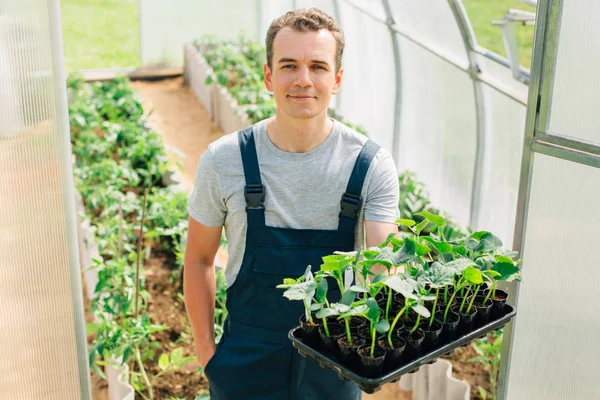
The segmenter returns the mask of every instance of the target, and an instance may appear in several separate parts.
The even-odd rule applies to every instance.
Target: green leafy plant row
[[[86,214],[93,226],[94,240],[98,245],[101,257],[93,266],[98,272],[98,281],[90,307],[97,322],[88,325],[88,333],[95,333],[96,337],[89,350],[89,365],[99,376],[105,377],[99,366],[109,363],[121,370],[125,364],[133,363],[135,369],[130,376],[132,385],[141,398],[155,399],[153,387],[158,378],[167,372],[178,369],[196,357],[183,357],[182,347],[167,351],[152,339],[154,333],[170,328],[151,322],[147,312],[151,294],[145,289],[144,275],[137,272],[140,231],[143,223],[143,237],[152,250],[174,261],[172,280],[177,283],[181,276],[187,228],[187,194],[161,184],[162,175],[168,170],[167,159],[160,134],[147,128],[141,102],[125,78],[99,83],[84,83],[80,76],[73,75],[67,80],[70,99],[69,112],[73,153],[75,157],[74,174],[77,189],[83,196]],[[222,324],[225,316],[224,299],[217,303],[216,322]],[[143,367],[147,360],[155,360],[161,372],[153,375]],[[221,272],[220,297],[224,296],[225,280]],[[146,190],[148,194],[145,210],[143,196]]]

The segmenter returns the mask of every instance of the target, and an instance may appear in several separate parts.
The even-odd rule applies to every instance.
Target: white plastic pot
[[[128,375],[129,369],[128,365],[123,364],[124,372],[121,372],[121,370],[111,366],[105,366],[105,372],[108,382],[108,396],[109,400],[135,400],[135,390],[128,382]]]
[[[416,373],[404,375],[401,379],[399,383],[401,390],[412,391],[413,400],[470,400],[470,385],[452,376],[452,364],[448,361],[444,359],[439,359],[433,364],[422,366]]]

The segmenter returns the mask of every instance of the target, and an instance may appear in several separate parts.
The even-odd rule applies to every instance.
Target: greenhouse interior
[[[600,245],[596,224],[600,225],[600,95],[600,2],[594,0],[203,0],[0,0],[0,295],[1,399],[183,400],[234,399],[529,400],[600,399],[600,294],[582,281],[600,282],[600,262],[592,260]],[[372,148],[394,160],[393,198],[393,231],[375,244],[335,245],[325,254],[308,246],[327,234],[310,227],[266,226],[264,217],[276,193],[269,190],[268,162],[258,159],[265,183],[253,180],[252,144],[261,120],[283,120],[283,107],[269,86],[271,71],[267,38],[272,22],[288,12],[314,7],[330,16],[344,30],[343,83],[321,110],[365,145],[353,155],[343,184],[351,180],[341,202],[336,191],[334,220],[354,231],[363,217],[368,242],[370,233],[365,200],[352,181],[370,176],[363,165]],[[209,261],[212,290],[184,290],[196,244],[204,242],[196,226],[193,240],[189,202],[213,193],[198,183],[220,178],[201,176],[203,156],[227,139],[232,134],[242,152],[239,193],[247,243],[236,284],[229,279],[239,237],[230,220],[212,236],[214,261]],[[244,348],[236,327],[243,303],[267,323],[292,310],[294,325],[277,332],[281,355],[243,364],[272,343],[257,345],[267,334],[248,333]],[[272,271],[257,273],[254,248],[269,239],[253,237],[256,228],[304,240],[298,261],[290,244],[267,261]],[[192,297],[209,300],[202,309],[214,314],[214,323],[190,325]],[[198,331],[215,333],[214,360],[204,361]],[[331,28],[304,32],[284,27],[297,38],[325,32],[332,41]],[[272,318],[258,313],[269,297],[277,304]],[[299,264],[294,275],[272,270],[286,264]],[[308,77],[340,74],[338,69],[305,72]],[[290,59],[298,75],[305,70],[301,61]],[[229,165],[213,166],[215,176],[230,170]],[[251,280],[270,273],[269,285]],[[287,398],[276,386],[290,387]],[[335,190],[321,183],[322,194]],[[276,371],[287,377],[276,384]]]

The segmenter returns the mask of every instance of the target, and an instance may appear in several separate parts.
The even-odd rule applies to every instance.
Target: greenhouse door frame
[[[526,121],[515,229],[514,234],[513,249],[522,254],[525,246],[524,238],[526,233],[529,201],[531,196],[531,185],[533,170],[533,163],[536,153],[600,169],[600,145],[569,137],[563,134],[549,131],[551,104],[555,77],[561,18],[564,0],[539,0],[538,5],[534,46]],[[507,400],[509,371],[511,362],[512,338],[514,331],[514,324],[519,322],[512,322],[505,327],[500,371],[498,382],[498,399]],[[518,306],[519,292],[519,284],[512,284],[509,288],[509,298],[514,299],[514,304]]]

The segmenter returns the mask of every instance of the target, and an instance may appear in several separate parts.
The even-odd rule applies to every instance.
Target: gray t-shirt
[[[367,138],[335,120],[333,130],[323,143],[311,151],[302,153],[292,153],[281,150],[272,143],[266,132],[267,119],[253,125],[262,182],[265,187],[265,222],[269,226],[297,229],[323,229],[332,230],[338,227],[341,195],[345,192],[356,159]],[[211,144],[200,159],[188,210],[193,219],[206,226],[224,226],[227,239],[229,256],[225,271],[227,286],[232,285],[239,271],[244,254],[247,225],[244,195],[245,181],[237,132],[225,136]],[[361,194],[364,206],[359,217],[356,233],[356,247],[364,244],[363,220],[393,223],[399,218],[398,202],[399,194],[397,171],[390,152],[381,148],[375,156],[367,173]]]

